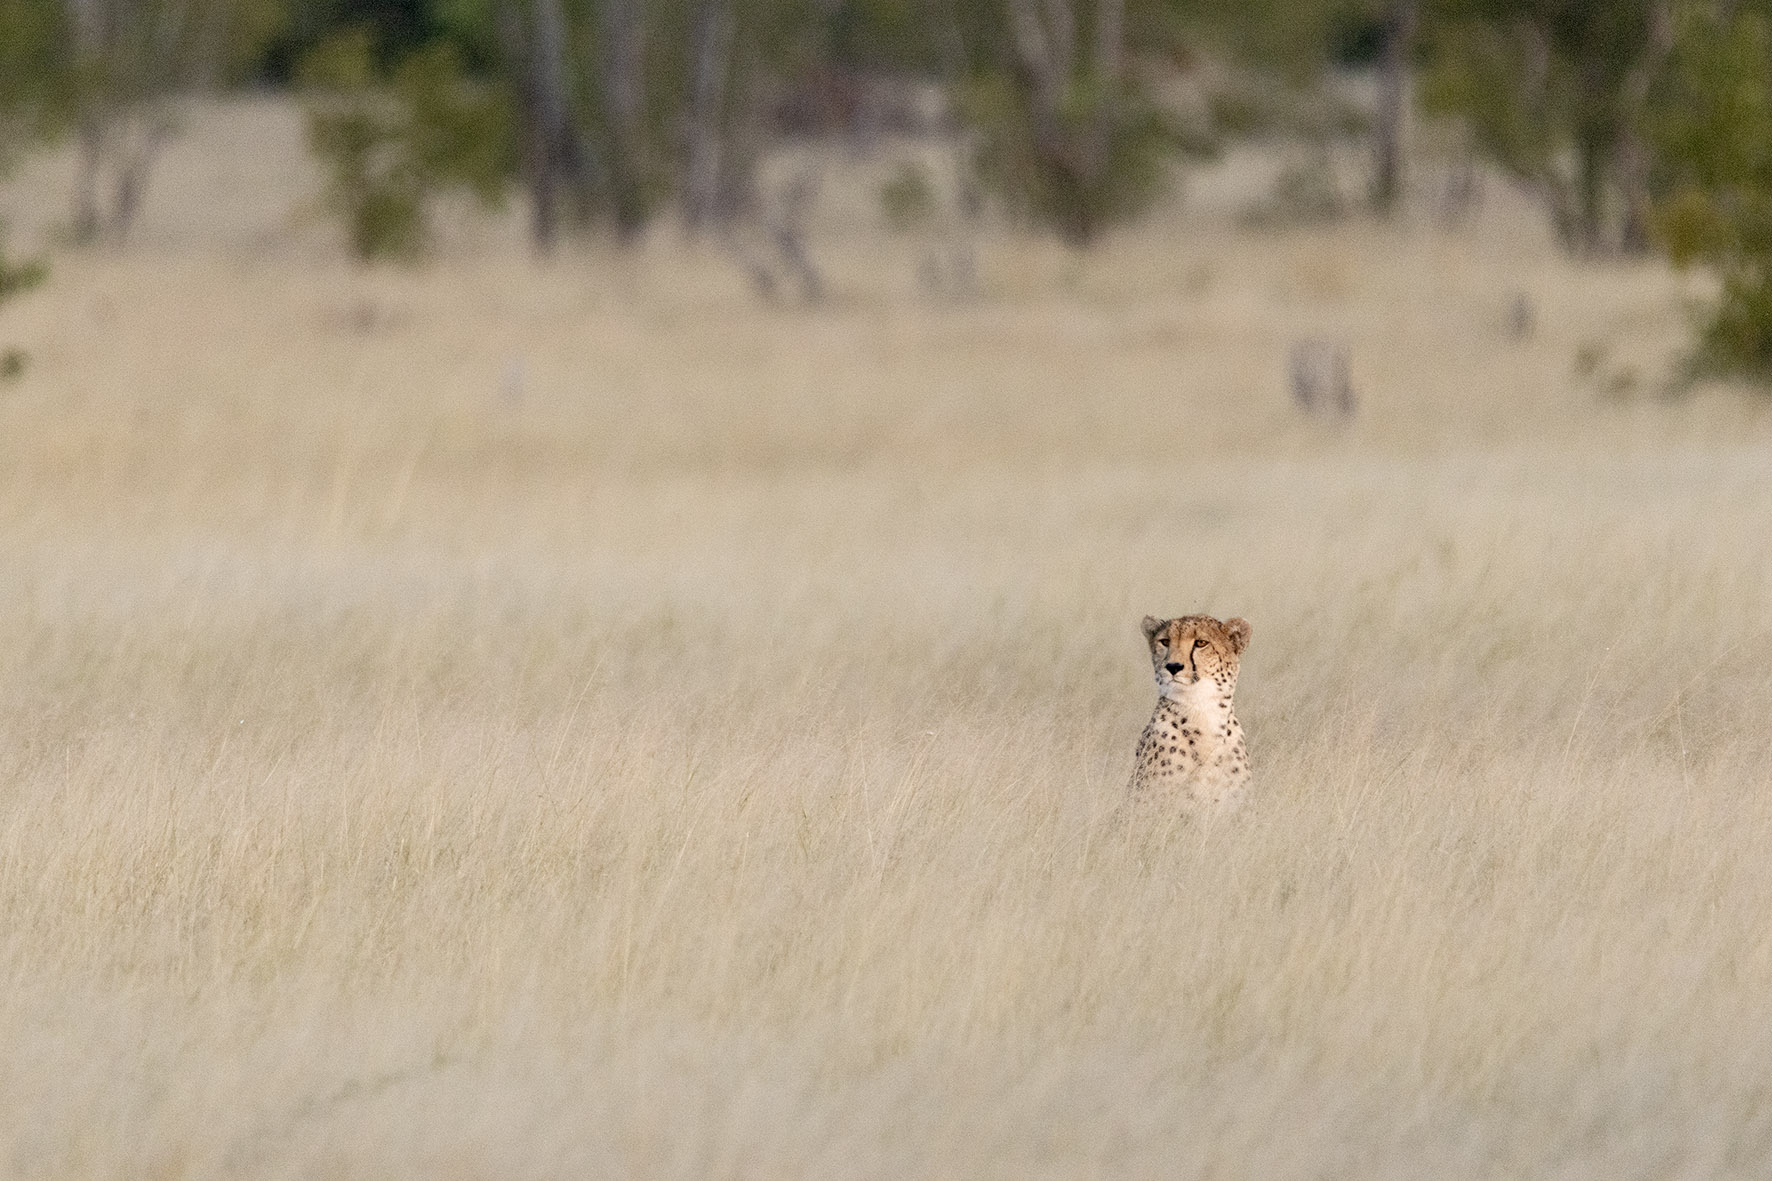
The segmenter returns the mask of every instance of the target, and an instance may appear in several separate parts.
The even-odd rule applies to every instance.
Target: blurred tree
[[[307,93],[309,142],[329,173],[324,205],[345,221],[353,251],[360,259],[415,258],[428,243],[430,205],[441,192],[464,189],[489,205],[499,201],[512,168],[508,111],[495,90],[466,77],[453,47],[438,43],[408,55],[386,76],[376,67],[370,31],[358,30],[336,36],[308,54],[297,74]]]
[[[657,196],[654,178],[653,146],[647,125],[646,78],[647,29],[642,0],[602,0],[597,9],[594,36],[602,55],[599,112],[608,146],[609,206],[614,226],[624,238],[632,238],[643,228]]]
[[[640,233],[674,187],[674,149],[691,97],[689,76],[695,35],[710,42],[708,76],[700,100],[705,110],[716,109],[722,76],[717,68],[730,66],[730,18],[717,10],[692,20],[687,0],[496,0],[490,13],[517,116],[521,173],[531,201],[533,239],[540,250],[550,249],[558,237],[564,212],[577,226],[608,225],[625,241]],[[705,115],[702,141],[688,135],[689,144],[710,155]]]
[[[734,53],[737,34],[737,15],[733,0],[701,0],[695,5],[688,45],[688,101],[682,181],[682,200],[685,225],[693,234],[714,221],[721,211],[722,173],[731,166],[724,130],[729,114],[729,87],[735,72]]]
[[[141,206],[153,165],[177,125],[173,104],[180,95],[236,80],[257,56],[260,47],[282,19],[281,0],[62,0],[53,15],[40,9],[35,18],[54,22],[48,50],[37,67],[46,74],[45,89],[56,98],[55,108],[75,133],[79,155],[72,228],[76,241],[91,241],[102,236],[120,241],[128,232]]]
[[[971,66],[958,106],[979,136],[978,167],[985,182],[1013,208],[1054,229],[1072,245],[1089,245],[1110,222],[1140,212],[1161,188],[1168,160],[1184,149],[1203,145],[1150,98],[1143,74],[1131,68],[1134,53],[1168,54],[1176,49],[1174,12],[1169,4],[1135,4],[1129,11],[1126,0],[1002,0],[1002,4],[954,6],[949,11]]]
[[[1415,38],[1418,10],[1417,0],[1387,0],[1383,21],[1383,32],[1379,60],[1379,84],[1372,138],[1373,152],[1371,203],[1375,211],[1388,215],[1394,211],[1403,190],[1403,150],[1402,139],[1408,96],[1408,75]]]
[[[532,238],[539,250],[551,250],[558,236],[560,203],[569,197],[577,196],[581,210],[587,206],[593,183],[592,153],[575,100],[568,50],[568,25],[562,0],[495,0],[494,17],[517,120],[519,169],[530,195]]]
[[[1246,0],[1234,5],[1212,0],[1167,0],[1162,9],[1169,39],[1184,46],[1193,41],[1208,42],[1236,64],[1261,71],[1273,80],[1296,87],[1310,87],[1328,66],[1355,59],[1357,64],[1368,64],[1382,44],[1382,27],[1374,23],[1387,0]]]
[[[1304,158],[1284,171],[1274,198],[1275,213],[1305,198],[1304,215],[1317,208],[1345,211],[1350,203],[1334,178],[1333,151],[1364,139],[1370,158],[1365,200],[1376,213],[1389,214],[1403,194],[1406,157],[1403,145],[1423,0],[1250,0],[1234,6],[1199,0],[1171,0],[1170,8],[1180,41],[1201,41],[1220,53],[1233,72],[1232,82],[1213,96],[1216,130],[1227,135],[1278,134],[1305,147]],[[1375,87],[1370,103],[1342,84],[1349,69],[1371,70]]]
[[[1670,40],[1664,0],[1434,0],[1427,12],[1430,53],[1423,98],[1429,109],[1466,119],[1483,151],[1534,192],[1545,205],[1560,240],[1570,249],[1588,253],[1641,246],[1645,213],[1642,171],[1646,164],[1637,136],[1650,83],[1661,67]]]
[[[1316,81],[1347,27],[1382,29],[1385,10],[1406,22],[1415,1],[1253,0],[1234,7],[1203,0],[374,0],[361,5],[315,0],[291,24],[290,39],[310,39],[347,11],[367,12],[372,63],[386,73],[420,45],[449,44],[465,69],[503,87],[512,117],[510,154],[529,199],[533,240],[546,251],[566,228],[604,226],[629,240],[675,200],[691,233],[747,214],[762,218],[786,197],[760,193],[755,168],[772,143],[789,136],[837,136],[859,145],[890,124],[892,97],[931,84],[948,93],[950,138],[970,209],[981,181],[1011,210],[1082,245],[1109,223],[1145,208],[1179,156],[1216,147],[1215,130],[1156,100],[1163,76],[1192,64],[1197,46],[1210,41],[1233,59],[1302,89]],[[1394,65],[1386,139],[1375,147],[1374,197],[1382,204],[1400,183],[1397,141],[1408,28],[1381,40]],[[1345,106],[1301,98],[1290,109],[1321,138],[1346,135]],[[802,213],[817,183],[803,175],[789,185]]]
[[[556,240],[563,221],[612,227],[621,239],[633,238],[675,196],[692,231],[742,212],[754,198],[751,172],[765,140],[774,135],[830,130],[858,92],[854,71],[898,64],[921,48],[908,0],[482,0],[484,20],[493,30],[516,110],[523,179],[531,196],[533,238],[544,251]],[[478,0],[455,0],[462,11]]]
[[[23,153],[54,128],[61,105],[58,76],[52,65],[59,22],[56,7],[41,0],[0,0],[0,103],[0,176],[7,175]],[[39,284],[47,277],[47,266],[39,260],[14,261],[5,245],[5,226],[0,223],[0,305]],[[0,380],[10,380],[22,374],[28,359],[23,351],[9,346],[0,351]]]
[[[341,34],[359,30],[369,37],[376,68],[384,72],[391,71],[405,56],[438,42],[446,42],[462,61],[465,71],[478,78],[492,73],[497,48],[479,0],[331,0],[299,0],[288,5],[287,18],[263,46],[250,70],[254,78],[277,87],[297,82],[301,64],[321,46]]]
[[[1678,16],[1667,69],[1652,93],[1647,140],[1654,150],[1649,182],[1656,195],[1653,224],[1675,263],[1706,265],[1719,276],[1719,293],[1701,328],[1694,364],[1696,371],[1745,375],[1772,382],[1772,21],[1765,11],[1723,6],[1687,8]]]
[[[53,0],[0,0],[0,101],[0,173],[4,172],[22,152],[56,128],[67,105],[65,72],[57,68],[58,40],[61,34],[61,9]]]

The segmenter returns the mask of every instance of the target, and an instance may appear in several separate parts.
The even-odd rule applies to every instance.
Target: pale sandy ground
[[[194,113],[130,251],[57,256],[51,286],[0,313],[0,338],[30,348],[34,367],[0,402],[0,1171],[25,1176],[1766,1177],[1772,1158],[1772,403],[1740,390],[1659,396],[1696,284],[1650,263],[1576,265],[1551,253],[1529,211],[1498,187],[1470,230],[1362,225],[1256,236],[1234,224],[1249,162],[1201,179],[1185,204],[1083,259],[994,230],[981,245],[982,297],[955,305],[915,293],[916,245],[887,237],[839,190],[819,241],[838,296],[819,310],[762,308],[723,258],[664,233],[631,258],[595,249],[537,268],[503,227],[451,229],[441,261],[419,272],[356,272],[296,213],[309,187],[290,113],[263,104]],[[1254,806],[1229,824],[1112,820],[1152,696],[1137,619],[1186,609],[1243,614],[1255,625],[1239,696],[1258,771]],[[1344,430],[1300,422],[1285,401],[1285,349],[1306,332],[1349,341],[1363,412]],[[54,165],[16,180],[2,206],[28,241],[63,215]],[[1516,293],[1535,303],[1538,331],[1517,342],[1504,329]]]

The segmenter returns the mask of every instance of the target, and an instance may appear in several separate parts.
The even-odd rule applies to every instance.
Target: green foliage
[[[59,27],[56,10],[39,0],[0,0],[0,78],[0,176],[7,173],[27,146],[41,139],[54,125],[55,74],[50,64]],[[45,264],[36,260],[13,262],[4,245],[4,226],[0,226],[0,305],[42,283],[48,274]],[[0,381],[13,381],[23,375],[29,358],[22,350],[10,347],[0,351]]]
[[[30,145],[57,130],[64,121],[68,105],[68,80],[61,47],[64,31],[60,7],[42,0],[0,0],[0,77],[0,174],[6,171]]]
[[[1547,77],[1545,92],[1527,93],[1517,83],[1525,74],[1529,50],[1511,30],[1477,21],[1452,22],[1438,30],[1435,58],[1420,80],[1418,100],[1427,113],[1462,118],[1481,152],[1516,178],[1531,185],[1551,171],[1555,162],[1559,136],[1551,120],[1539,117],[1533,106],[1549,97]]]
[[[0,304],[41,284],[47,276],[47,268],[43,263],[34,260],[16,264],[9,261],[2,250],[0,253]]]
[[[1565,0],[1443,0],[1429,7],[1429,55],[1421,78],[1420,101],[1428,112],[1462,118],[1483,152],[1542,198],[1561,240],[1570,248],[1589,252],[1627,245],[1635,229],[1637,176],[1631,175],[1629,145],[1641,116],[1640,103],[1656,57],[1653,0],[1611,0],[1603,4],[1570,3]]]
[[[404,57],[436,43],[448,44],[461,54],[465,70],[474,77],[486,77],[496,57],[495,6],[508,0],[300,0],[289,5],[288,17],[251,65],[257,79],[276,86],[298,82],[308,59],[338,35],[360,32],[369,36],[377,71],[390,72]]]
[[[1245,139],[1269,133],[1280,126],[1279,112],[1265,93],[1253,87],[1227,86],[1215,89],[1207,98],[1209,114],[1213,127],[1231,137]]]
[[[1256,0],[1236,7],[1200,0],[560,0],[317,0],[294,8],[292,44],[321,45],[313,61],[338,51],[323,39],[343,18],[371,21],[363,79],[330,92],[316,120],[315,145],[331,162],[330,206],[351,222],[361,252],[411,255],[424,241],[423,187],[408,160],[393,77],[413,44],[450,44],[462,52],[469,76],[497,84],[513,114],[500,154],[515,155],[532,203],[535,240],[545,249],[562,226],[612,226],[623,238],[637,233],[674,198],[682,196],[693,220],[758,208],[755,168],[803,102],[818,108],[796,130],[835,131],[871,101],[869,87],[940,82],[967,131],[976,188],[992,190],[1009,211],[1080,244],[1149,206],[1179,158],[1216,151],[1218,130],[1203,112],[1189,122],[1158,101],[1151,81],[1208,43],[1291,84],[1319,76],[1337,34],[1372,18],[1377,0]],[[880,195],[889,220],[921,217],[916,189],[900,175]],[[1239,111],[1227,100],[1222,121],[1235,124]]]
[[[1208,0],[1165,0],[1162,8],[1173,38],[1183,41],[1204,39],[1233,61],[1258,70],[1292,88],[1308,86],[1330,65],[1333,52],[1349,49],[1351,39],[1371,35],[1369,26],[1382,5],[1376,0],[1241,0],[1233,5]]]
[[[1252,0],[1232,6],[1207,0],[1124,0],[1121,49],[1104,59],[1097,40],[1105,14],[1123,7],[1100,0],[1001,0],[987,5],[955,5],[970,50],[968,78],[957,97],[962,116],[978,132],[980,177],[1011,210],[1055,229],[1071,243],[1087,244],[1107,225],[1139,215],[1163,189],[1178,162],[1216,155],[1223,137],[1276,132],[1313,142],[1345,137],[1351,130],[1348,104],[1333,101],[1320,85],[1338,32],[1379,12],[1378,0]],[[1206,95],[1205,110],[1188,113],[1159,101],[1157,81],[1177,67],[1186,69],[1204,54],[1237,66]],[[1034,26],[1044,26],[1046,52],[1030,47]]]
[[[1169,161],[1193,141],[1135,87],[1108,87],[1086,74],[1069,81],[1054,111],[1044,112],[1027,88],[1009,74],[992,74],[975,79],[962,96],[962,109],[968,122],[982,134],[977,163],[980,179],[1014,212],[1052,228],[1073,245],[1087,245],[1108,225],[1141,213],[1162,189]]]
[[[1650,132],[1657,159],[1654,219],[1657,236],[1677,264],[1706,266],[1719,276],[1720,292],[1702,325],[1694,365],[1698,371],[1741,374],[1772,382],[1772,23],[1756,12],[1744,12],[1727,22],[1700,8],[1682,13],[1668,67],[1652,109]]]
[[[192,92],[236,83],[246,75],[262,44],[283,22],[285,0],[0,0],[0,167],[26,143],[72,132],[79,152],[71,229],[76,240],[89,241],[106,232],[121,241],[140,208],[159,152],[179,127],[172,109],[178,99]]]
[[[12,263],[0,245],[0,304],[38,285],[46,278],[47,269],[40,261]],[[16,348],[6,348],[0,355],[0,380],[10,381],[22,376],[27,364],[27,354]]]
[[[513,167],[509,111],[496,93],[465,78],[456,52],[445,44],[426,47],[405,58],[385,80],[376,70],[370,34],[356,29],[325,42],[304,61],[299,77],[308,91],[308,139],[329,173],[323,206],[344,221],[352,250],[360,259],[414,259],[424,252],[430,238],[430,210],[436,197],[447,190],[466,191],[490,206],[500,201]]]
[[[926,226],[935,213],[937,200],[934,188],[925,169],[913,161],[903,161],[880,189],[881,207],[889,226],[900,232],[906,232]]]

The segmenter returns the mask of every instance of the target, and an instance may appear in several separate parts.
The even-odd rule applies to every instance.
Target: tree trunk
[[[197,23],[194,4],[187,2],[165,4],[159,11],[150,32],[142,30],[148,44],[148,59],[133,69],[140,92],[130,113],[120,120],[114,152],[114,199],[108,231],[118,245],[127,238],[143,205],[154,166],[176,126],[172,111],[163,107],[167,96],[213,75],[213,64],[197,58],[189,62],[190,72],[181,72],[181,46],[188,45],[190,28]]]
[[[1385,36],[1380,65],[1379,89],[1373,141],[1374,153],[1371,201],[1374,210],[1387,216],[1394,212],[1401,196],[1403,183],[1402,137],[1407,111],[1408,69],[1416,22],[1416,0],[1389,0],[1385,18]]]
[[[536,0],[534,35],[537,135],[541,153],[542,170],[539,179],[543,200],[537,210],[538,224],[544,208],[547,222],[545,249],[551,249],[557,236],[559,202],[564,188],[576,178],[569,176],[571,158],[569,140],[572,133],[569,112],[570,101],[566,52],[566,22],[561,0]]]
[[[1043,10],[1032,0],[1008,0],[1011,34],[1023,81],[1029,129],[1037,162],[1051,188],[1062,193],[1055,213],[1061,235],[1075,246],[1085,244],[1095,233],[1088,200],[1088,143],[1080,150],[1067,133],[1061,116],[1074,67],[1075,19],[1068,0],[1045,0]]]
[[[125,240],[133,226],[145,197],[149,177],[169,130],[165,123],[150,119],[140,128],[137,142],[119,151],[116,166],[114,197],[109,229],[111,238],[119,245]]]
[[[1123,64],[1124,0],[1098,0],[1095,21],[1095,47],[1093,69],[1096,104],[1092,111],[1081,163],[1085,183],[1094,183],[1106,170],[1112,134],[1116,121]]]
[[[72,235],[75,242],[83,245],[92,243],[98,238],[102,222],[98,194],[100,173],[104,154],[104,130],[101,121],[94,112],[86,112],[79,120],[77,134],[79,148],[77,169],[73,196]]]
[[[1571,180],[1554,154],[1549,157],[1518,169],[1528,186],[1545,205],[1561,246],[1570,250],[1580,249],[1579,178]],[[1522,19],[1514,26],[1524,51],[1524,66],[1521,82],[1525,108],[1541,125],[1549,120],[1549,91],[1551,68],[1551,45],[1545,30],[1530,20]]]
[[[645,191],[649,170],[643,102],[644,62],[644,27],[641,0],[602,0],[605,96],[610,128],[610,158],[605,162],[611,185],[617,233],[624,239],[633,239],[645,225],[649,197]]]
[[[560,223],[560,202],[573,158],[569,147],[568,98],[564,52],[565,22],[560,0],[535,0],[527,22],[521,8],[523,0],[501,0],[496,11],[497,30],[502,50],[515,76],[520,167],[530,195],[531,241],[537,253],[550,253],[557,243]]]
[[[1070,69],[1071,38],[1065,35],[1074,27],[1069,21],[1058,21],[1056,33],[1048,28],[1032,0],[1009,0],[1010,27],[1022,70],[1028,80],[1035,136],[1044,148],[1056,149],[1057,119]],[[1048,0],[1048,9],[1063,8],[1063,0]]]
[[[94,241],[100,233],[102,222],[98,192],[108,133],[108,119],[102,109],[102,96],[92,89],[103,84],[98,74],[109,32],[109,14],[98,0],[65,0],[66,17],[73,34],[73,55],[76,67],[85,76],[82,93],[77,96],[76,132],[79,148],[79,160],[73,196],[72,229],[74,240],[82,244]]]
[[[1650,89],[1672,50],[1674,42],[1672,15],[1665,0],[1651,5],[1647,15],[1648,29],[1647,45],[1642,56],[1633,66],[1624,84],[1623,119],[1619,145],[1617,170],[1624,206],[1619,245],[1625,251],[1636,254],[1649,248],[1649,210],[1651,202],[1649,191],[1649,150],[1643,142],[1640,128]]]
[[[1581,138],[1576,144],[1577,170],[1577,243],[1580,253],[1590,255],[1600,253],[1604,241],[1605,193],[1609,162],[1609,142],[1600,134],[1590,134]]]
[[[494,12],[496,34],[512,83],[519,174],[530,195],[530,233],[532,246],[539,252],[546,252],[552,245],[556,226],[546,186],[541,181],[545,169],[544,154],[538,123],[539,92],[534,71],[534,51],[516,0],[498,0]]]
[[[729,0],[702,0],[693,32],[690,119],[684,173],[684,225],[693,235],[715,218],[723,153],[722,118],[736,27]]]
[[[983,204],[967,134],[962,123],[953,117],[952,104],[958,103],[966,72],[965,41],[952,0],[926,0],[927,16],[933,27],[949,106],[943,122],[952,172],[953,196],[956,216],[948,249],[947,284],[950,294],[968,296],[975,294],[977,267],[973,237]]]

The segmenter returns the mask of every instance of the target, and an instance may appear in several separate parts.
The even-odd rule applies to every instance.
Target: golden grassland
[[[956,304],[917,295],[914,246],[859,223],[822,230],[836,298],[814,310],[761,306],[721,256],[662,233],[637,251],[527,262],[503,230],[461,231],[425,270],[357,272],[289,214],[305,191],[288,112],[258,104],[194,117],[137,247],[57,258],[52,284],[0,318],[34,365],[0,405],[0,1172],[76,1176],[1766,1176],[1772,1147],[1772,408],[1750,392],[1659,396],[1695,286],[1652,263],[1573,264],[1500,191],[1470,230],[1360,224],[1254,235],[1213,205],[1213,188],[1083,259],[995,230],[981,242],[982,295]],[[1258,774],[1245,814],[1195,826],[1113,817],[1153,695],[1136,623],[1145,612],[1243,614],[1255,625],[1238,696]],[[1305,333],[1349,341],[1363,412],[1341,430],[1300,421],[1285,400],[1285,349]],[[1504,330],[1517,293],[1538,312],[1527,340]]]

